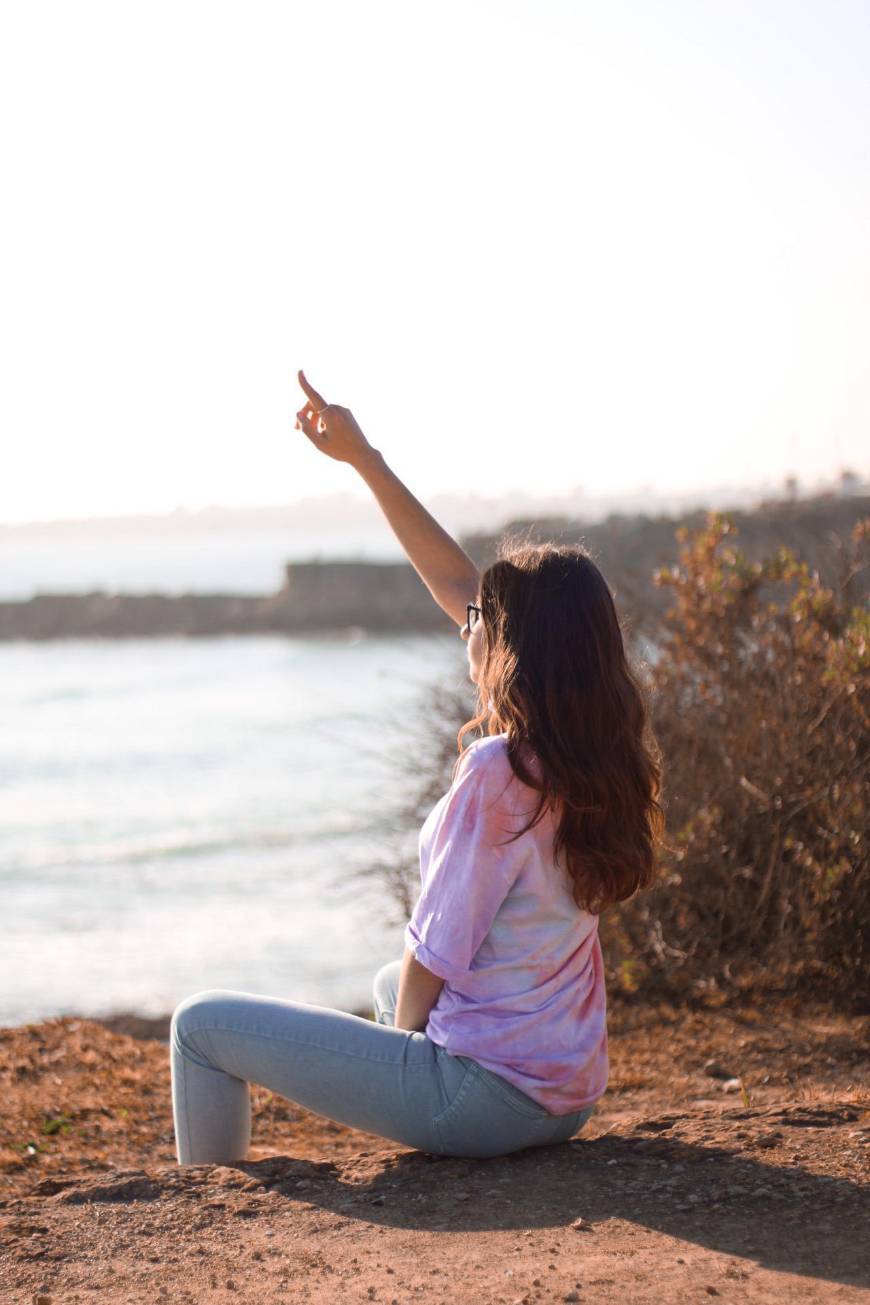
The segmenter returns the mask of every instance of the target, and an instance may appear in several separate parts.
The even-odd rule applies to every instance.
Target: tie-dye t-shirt
[[[594,1102],[605,1090],[608,1073],[605,990],[597,917],[577,907],[572,897],[567,872],[554,862],[555,817],[549,810],[534,827],[511,844],[504,841],[524,826],[537,806],[538,793],[514,777],[507,754],[505,734],[479,739],[464,752],[452,786],[427,817],[419,838],[422,890],[404,934],[405,944],[420,963],[445,981],[425,1028],[426,1035],[454,1055],[466,1055],[514,1084],[553,1114],[569,1114]]]

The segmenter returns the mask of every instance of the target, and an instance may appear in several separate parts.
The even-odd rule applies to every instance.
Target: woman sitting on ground
[[[421,893],[404,932],[404,956],[383,966],[374,979],[374,1021],[322,1006],[222,990],[199,993],[181,1003],[173,1016],[171,1042],[173,1105],[179,1163],[231,1163],[246,1158],[250,1139],[250,1081],[331,1119],[434,1154],[485,1158],[567,1140],[585,1123],[606,1086],[608,1070],[604,977],[597,927],[600,910],[652,884],[662,827],[659,758],[640,687],[628,666],[614,601],[602,574],[582,547],[516,546],[480,574],[470,558],[413,497],[369,444],[349,410],[326,402],[298,373],[308,401],[297,414],[297,426],[323,454],[351,464],[367,483],[431,596],[456,622],[466,643],[470,678],[478,688],[478,711],[458,737],[485,726],[487,732],[460,751],[450,789],[433,808],[420,831]]]

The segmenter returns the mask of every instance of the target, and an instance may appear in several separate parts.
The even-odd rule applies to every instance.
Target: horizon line
[[[474,502],[491,505],[514,498],[532,502],[573,501],[592,503],[604,501],[629,501],[642,496],[655,500],[684,500],[725,493],[766,495],[770,500],[812,498],[841,486],[848,480],[858,489],[870,489],[870,474],[861,474],[849,467],[844,467],[832,478],[817,477],[814,482],[803,484],[798,476],[788,473],[772,485],[770,479],[745,483],[720,482],[693,489],[658,489],[646,484],[623,490],[585,492],[581,485],[567,491],[535,492],[514,488],[495,494],[484,494],[474,491],[440,491],[428,497],[430,503],[446,500]],[[237,514],[283,511],[296,506],[350,499],[361,505],[368,503],[377,508],[376,502],[369,495],[340,490],[317,494],[309,494],[280,502],[239,505],[213,503],[193,508],[182,505],[167,509],[15,520],[0,520],[0,529],[9,530],[43,527],[164,520],[175,518],[204,516],[210,513]]]

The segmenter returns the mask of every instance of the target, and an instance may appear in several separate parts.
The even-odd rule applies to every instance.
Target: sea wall
[[[276,620],[290,622],[286,628],[298,629],[356,625],[367,629],[390,631],[414,631],[455,629],[455,625],[440,609],[414,569],[406,563],[335,562],[287,563],[283,588],[267,603]]]

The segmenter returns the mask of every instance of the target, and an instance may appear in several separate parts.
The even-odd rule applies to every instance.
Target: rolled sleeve
[[[452,982],[460,979],[467,973],[467,969],[459,968],[450,964],[430,950],[417,934],[417,930],[412,919],[406,926],[404,933],[404,942],[410,952],[419,963],[434,974],[447,982]]]
[[[422,890],[404,934],[405,945],[420,964],[447,982],[457,983],[473,969],[474,958],[489,931],[518,874],[520,863],[517,843],[500,846],[515,831],[508,827],[505,805],[498,800],[506,784],[504,772],[470,758],[463,765],[445,800],[425,854],[421,853]]]

